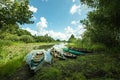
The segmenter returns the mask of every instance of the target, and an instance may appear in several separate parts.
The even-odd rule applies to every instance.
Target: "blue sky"
[[[81,34],[85,31],[82,24],[80,24],[80,20],[84,19],[85,17],[86,19],[87,14],[90,9],[86,6],[85,5],[81,5],[80,1],[78,0],[28,0],[30,1],[29,5],[29,9],[34,12],[32,20],[34,21],[34,24],[27,24],[20,26],[24,29],[27,30],[32,33],[30,34],[36,35],[34,34],[39,35],[43,35],[47,34],[55,39],[66,40],[68,40],[71,34],[74,34],[75,36],[75,37],[79,38]]]

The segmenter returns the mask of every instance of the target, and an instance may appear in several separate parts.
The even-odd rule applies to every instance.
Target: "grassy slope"
[[[0,78],[2,78],[4,80],[4,78],[6,79],[8,77],[13,73],[20,67],[24,64],[24,61],[23,60],[26,54],[32,50],[34,49],[38,49],[43,48],[41,47],[47,48],[47,47],[52,45],[56,43],[46,43],[48,44],[44,43],[28,43],[30,44],[22,43],[15,43],[7,41],[3,41],[3,43],[1,40],[0,47],[0,51],[1,49],[0,56]]]
[[[113,56],[114,55],[107,54],[98,53],[94,54],[88,54],[79,56],[77,59],[73,60],[69,59],[65,61],[58,61],[60,60],[54,61],[54,63],[48,67],[46,67],[46,65],[34,76],[34,80],[49,80],[47,79],[52,80],[89,80],[87,79],[92,80],[116,80],[120,79],[120,70],[119,65],[120,67],[119,59],[120,61],[120,55],[117,54]]]

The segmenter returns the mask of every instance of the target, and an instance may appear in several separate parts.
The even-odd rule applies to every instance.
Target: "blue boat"
[[[26,63],[28,64],[31,71],[35,72],[39,69],[40,69],[44,61],[44,56],[45,50],[32,50],[26,57]]]

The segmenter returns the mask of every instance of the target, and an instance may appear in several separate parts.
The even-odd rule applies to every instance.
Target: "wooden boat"
[[[27,55],[26,60],[27,65],[28,64],[31,71],[35,72],[41,68],[42,64],[44,61],[44,52],[46,51],[42,50],[34,50],[32,51]]]
[[[63,55],[67,58],[76,59],[77,57],[77,56],[68,52],[64,52],[64,54]]]
[[[75,50],[74,50],[67,48],[63,48],[63,51],[66,52],[73,53],[71,54],[78,55],[85,54],[85,53]]]
[[[60,60],[64,60],[67,59],[63,56],[65,55],[63,55],[59,52],[53,48],[52,48],[50,52],[53,57],[55,58],[59,58]]]

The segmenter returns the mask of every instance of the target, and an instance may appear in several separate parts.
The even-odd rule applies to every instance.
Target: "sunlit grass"
[[[16,42],[2,41],[0,41],[0,51],[1,49],[0,54],[0,78],[5,78],[7,75],[7,77],[13,73],[17,70],[17,68],[21,67],[24,62],[24,60],[23,62],[24,58],[26,55],[27,54],[32,50],[34,49],[38,49],[50,46],[56,44],[54,43],[30,43]]]

